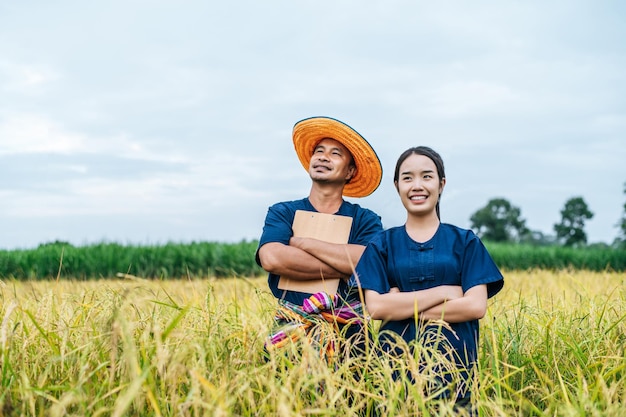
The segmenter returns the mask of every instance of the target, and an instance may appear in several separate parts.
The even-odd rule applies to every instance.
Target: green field
[[[305,350],[302,361],[291,363],[278,356],[268,363],[263,360],[263,343],[271,323],[275,302],[267,290],[264,278],[153,280],[131,278],[84,281],[60,280],[36,281],[0,280],[0,416],[246,416],[267,415],[298,416],[310,415],[349,416],[364,408],[379,407],[383,415],[451,415],[445,403],[434,413],[433,405],[415,389],[405,394],[402,386],[393,382],[386,364],[374,357],[359,358],[334,368]],[[505,272],[506,288],[491,301],[487,315],[481,322],[480,389],[475,392],[481,416],[623,416],[626,408],[626,273],[604,272],[531,270],[526,272]],[[354,368],[366,370],[364,378],[354,380]]]
[[[114,277],[118,274],[129,274],[141,277],[162,279],[173,278],[260,276],[266,273],[254,262],[258,241],[243,241],[236,243],[200,242],[184,243],[170,243],[158,245],[122,245],[118,243],[100,243],[82,246],[75,246],[62,242],[46,243],[31,249],[0,250],[0,279],[13,279],[44,280],[60,278],[71,279],[97,279]],[[560,246],[537,246],[506,243],[485,243],[498,267],[510,270],[547,269],[554,270],[571,269],[597,271],[626,271],[626,250],[606,247],[588,247],[572,248]]]

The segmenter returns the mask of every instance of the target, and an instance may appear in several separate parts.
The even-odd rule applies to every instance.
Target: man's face
[[[352,156],[348,149],[339,142],[333,139],[327,138],[321,140],[314,149],[309,168],[309,173],[312,180],[325,183],[338,183],[345,185],[354,174],[356,169],[352,162]]]

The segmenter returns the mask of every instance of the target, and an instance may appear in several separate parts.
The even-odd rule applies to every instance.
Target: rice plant
[[[275,304],[263,278],[148,280],[128,276],[124,279],[93,280],[0,281],[0,416],[293,416],[316,415],[328,416],[367,415],[375,410],[381,415],[457,415],[450,404],[435,401],[425,394],[430,375],[416,357],[393,361],[370,350],[363,356],[330,363],[309,345],[302,345],[293,355],[275,354],[266,355],[263,346],[271,325]],[[487,315],[481,322],[481,344],[475,396],[480,416],[621,416],[626,408],[626,273],[608,272],[530,270],[526,272],[505,272],[506,288],[491,301]],[[414,383],[392,377],[394,370],[412,374]]]

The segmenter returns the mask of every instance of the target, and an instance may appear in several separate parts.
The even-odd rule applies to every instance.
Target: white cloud
[[[473,115],[492,115],[507,111],[504,109],[519,100],[520,95],[512,90],[509,86],[481,81],[470,81],[468,82],[454,82],[441,85],[433,90],[431,100],[433,105],[428,107],[435,116],[451,118],[461,118]]]
[[[84,137],[76,134],[64,131],[60,126],[47,118],[36,114],[12,114],[4,116],[0,123],[0,155],[6,155],[22,153],[67,153],[79,151],[85,148]]]
[[[72,131],[64,127],[63,122],[58,122],[45,115],[25,113],[5,113],[0,120],[0,156],[32,153],[47,154],[86,154],[113,155],[133,159],[138,159],[162,161],[176,161],[182,158],[176,151],[152,149],[145,145],[145,137],[141,140],[134,140],[124,132],[109,136],[96,136],[85,133]]]
[[[0,90],[6,94],[11,93],[18,93],[27,95],[31,95],[41,93],[43,88],[48,84],[58,80],[61,76],[54,70],[47,65],[38,65],[22,64],[6,60],[0,60]]]
[[[367,4],[353,0],[330,4],[309,1],[286,4],[187,2],[183,8],[174,3],[138,4],[116,1],[99,4],[58,1],[53,5],[17,3],[0,13],[0,163],[6,174],[0,178],[1,211],[14,231],[2,231],[0,246],[9,246],[24,233],[30,244],[70,232],[78,240],[95,240],[108,232],[111,239],[132,240],[142,229],[159,231],[159,240],[208,233],[219,238],[257,235],[267,206],[277,200],[304,197],[310,184],[289,144],[292,124],[306,116],[327,115],[346,121],[372,141],[384,164],[384,187],[361,203],[380,209],[386,225],[403,221],[404,213],[389,182],[396,156],[410,146],[428,144],[443,154],[450,179],[444,213],[465,227],[472,210],[486,204],[488,198],[503,195],[522,208],[532,226],[543,216],[554,217],[571,192],[581,192],[597,212],[594,234],[608,241],[615,231],[598,223],[603,217],[614,223],[615,213],[608,207],[622,208],[625,152],[624,61],[622,7],[615,3],[600,5],[564,1],[503,3],[494,1],[431,3],[395,0],[382,4]],[[43,235],[33,225],[43,226],[56,224]],[[603,175],[601,186],[593,178],[600,171]],[[74,226],[75,216],[82,216],[81,227]]]

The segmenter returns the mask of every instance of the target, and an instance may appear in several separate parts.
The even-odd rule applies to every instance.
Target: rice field
[[[304,346],[298,360],[280,354],[264,359],[263,344],[270,328],[275,304],[263,278],[148,280],[128,276],[124,278],[88,281],[57,280],[43,281],[0,281],[0,416],[333,416],[360,415],[376,409],[380,415],[455,415],[450,404],[432,402],[417,386],[408,386],[392,380],[390,365],[373,354],[330,365]],[[487,315],[481,322],[479,388],[474,391],[480,416],[624,416],[626,408],[626,272],[602,272],[533,270],[524,272],[505,272],[505,289],[491,300]]]

